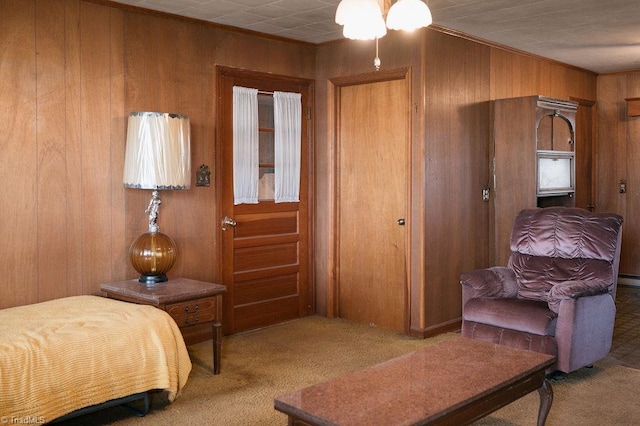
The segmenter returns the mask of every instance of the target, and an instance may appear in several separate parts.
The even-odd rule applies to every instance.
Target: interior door
[[[404,333],[408,330],[406,243],[407,227],[405,223],[407,211],[407,157],[409,115],[407,105],[408,92],[406,78],[340,87],[339,96],[338,147],[338,263],[337,267],[338,315],[343,318]]]
[[[309,282],[310,245],[309,240],[309,148],[310,116],[308,108],[312,103],[309,97],[311,81],[221,67],[218,69],[219,105],[219,155],[217,163],[222,201],[217,224],[221,229],[223,283],[228,287],[224,299],[224,333],[228,334],[264,326],[308,315],[313,312],[312,288]],[[270,189],[268,175],[273,172],[273,94],[275,90],[302,94],[303,111],[301,161],[300,202],[275,203]],[[233,85],[259,89],[260,189],[259,204],[233,204]]]

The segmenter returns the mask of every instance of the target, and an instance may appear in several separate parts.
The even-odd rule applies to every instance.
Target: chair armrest
[[[516,297],[518,288],[515,273],[510,269],[506,267],[497,266],[492,268],[474,270],[461,275],[461,283],[463,287],[463,291],[467,292],[471,298],[484,297],[503,297],[507,298]]]
[[[610,283],[605,280],[599,279],[592,280],[575,280],[562,282],[552,287],[548,294],[548,304],[550,309],[557,314],[559,311],[561,301],[567,299],[577,299],[583,297],[593,296],[610,292],[609,291]]]

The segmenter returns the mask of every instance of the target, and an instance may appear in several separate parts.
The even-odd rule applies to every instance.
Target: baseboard
[[[640,276],[633,275],[619,274],[618,277],[618,284],[621,285],[636,287],[640,287]]]
[[[410,333],[412,337],[423,339],[431,337],[448,332],[455,332],[461,330],[461,318],[458,318],[433,326],[425,328],[411,328]]]

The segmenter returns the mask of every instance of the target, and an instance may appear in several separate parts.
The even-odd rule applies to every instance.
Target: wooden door
[[[310,251],[309,208],[310,130],[311,81],[221,67],[218,71],[219,109],[218,172],[222,202],[217,223],[221,230],[223,284],[227,286],[227,292],[224,297],[224,333],[228,334],[264,326],[308,315],[313,312],[312,288],[309,277]],[[301,93],[303,109],[301,165],[300,202],[274,203],[272,194],[261,191],[258,204],[233,204],[233,86],[256,88],[259,92],[260,176],[273,171],[273,106],[272,91],[279,91]]]
[[[407,212],[407,158],[409,133],[408,92],[406,79],[395,80],[345,86],[339,90],[338,146],[338,278],[338,315],[343,318],[403,333],[408,332],[406,243],[407,227],[403,225]]]

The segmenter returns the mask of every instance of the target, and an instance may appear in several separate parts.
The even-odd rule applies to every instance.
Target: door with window
[[[309,173],[311,152],[309,148],[310,130],[311,81],[224,67],[218,67],[218,148],[217,164],[221,197],[218,222],[221,232],[222,268],[223,284],[228,287],[224,299],[224,333],[230,334],[297,318],[313,313],[313,301],[309,267],[310,249]],[[275,152],[274,91],[300,95],[301,109],[299,201],[276,202],[275,175],[277,163]],[[257,90],[257,160],[255,174],[250,183],[257,186],[257,201],[239,202],[234,195],[234,174],[246,166],[247,155],[237,149],[234,155],[234,87]]]

